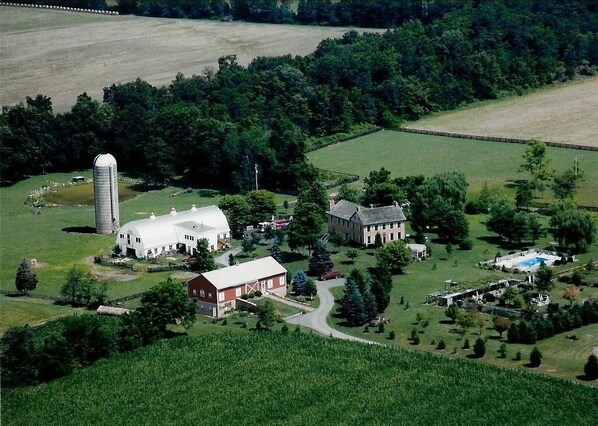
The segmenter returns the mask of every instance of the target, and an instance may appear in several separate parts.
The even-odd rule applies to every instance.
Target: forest
[[[304,157],[309,140],[350,130],[358,124],[372,124],[391,128],[433,112],[453,109],[475,101],[523,93],[557,82],[595,73],[598,65],[598,8],[591,1],[501,1],[485,2],[434,2],[448,5],[432,19],[413,18],[382,34],[349,32],[339,40],[325,39],[313,54],[302,57],[258,57],[245,68],[237,63],[235,56],[221,57],[217,67],[192,76],[178,75],[168,86],[155,87],[141,80],[105,87],[102,103],[82,93],[69,113],[54,114],[51,99],[41,94],[15,106],[4,106],[0,118],[0,174],[3,182],[17,181],[28,175],[89,168],[96,154],[109,151],[117,158],[120,170],[142,177],[151,185],[164,185],[173,176],[182,176],[190,184],[251,189],[257,163],[267,189],[293,190],[316,173]],[[363,6],[370,3],[343,1],[334,5],[350,4]],[[304,6],[330,2],[302,1],[299,10]],[[174,2],[136,2],[137,6],[145,4]],[[424,2],[399,2],[413,6]],[[244,2],[233,2],[233,11]],[[190,2],[175,2],[181,7]],[[398,2],[375,2],[390,5]]]

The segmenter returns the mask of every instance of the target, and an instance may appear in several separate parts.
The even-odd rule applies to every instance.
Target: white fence
[[[92,9],[85,9],[69,7],[61,6],[57,6],[37,4],[33,4],[11,3],[1,2],[0,6],[4,6],[21,7],[43,9],[55,10],[64,11],[86,13],[94,14],[113,15],[119,15],[119,12],[115,11]]]

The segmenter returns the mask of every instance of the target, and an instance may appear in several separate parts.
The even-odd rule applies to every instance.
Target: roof
[[[178,241],[183,239],[178,237],[177,232],[192,232],[197,234],[201,234],[207,231],[211,231],[219,233],[230,231],[227,219],[222,211],[215,205],[199,208],[194,207],[187,211],[177,212],[173,208],[169,214],[158,216],[152,215],[148,218],[130,222],[121,227],[121,232],[125,232],[129,229],[142,238],[145,247],[150,248]]]
[[[268,257],[263,258],[232,266],[200,274],[205,278],[219,290],[238,286],[246,283],[253,282],[266,277],[278,275],[287,272],[285,268],[269,255]]]
[[[396,202],[389,206],[375,207],[367,208],[346,200],[341,200],[333,206],[328,213],[335,217],[339,217],[346,220],[355,220],[360,222],[364,225],[368,225],[393,222],[399,222],[406,221],[406,218],[401,207]]]
[[[93,163],[94,167],[104,167],[115,166],[116,164],[116,159],[110,154],[100,154],[95,157],[95,158]]]

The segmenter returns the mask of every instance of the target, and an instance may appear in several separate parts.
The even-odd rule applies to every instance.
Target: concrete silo
[[[95,206],[96,233],[101,234],[107,234],[118,231],[119,227],[119,214],[118,193],[117,170],[117,164],[115,158],[110,154],[101,154],[95,157],[93,167],[94,192]]]

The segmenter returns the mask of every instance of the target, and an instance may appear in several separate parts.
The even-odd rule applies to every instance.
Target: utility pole
[[[256,162],[255,165],[255,184],[256,192],[259,188],[258,187],[258,166]]]
[[[578,159],[576,154],[574,161],[574,172],[577,177],[578,174]]]

